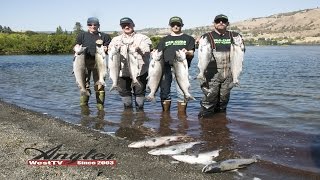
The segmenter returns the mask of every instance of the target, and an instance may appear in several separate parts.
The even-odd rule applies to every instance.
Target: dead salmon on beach
[[[128,147],[133,148],[139,148],[146,147],[150,148],[157,147],[163,145],[168,145],[170,142],[182,140],[188,137],[186,136],[162,136],[164,137],[147,138],[147,139],[135,142],[132,143],[128,145]]]

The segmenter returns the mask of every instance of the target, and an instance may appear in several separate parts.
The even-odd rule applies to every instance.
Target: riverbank
[[[201,172],[202,166],[194,166],[182,163],[171,163],[172,159],[168,157],[158,157],[147,154],[147,149],[131,149],[127,147],[128,141],[97,132],[84,127],[70,124],[58,119],[34,112],[0,101],[0,155],[1,159],[0,172],[1,179],[233,179],[234,173],[212,174],[205,174]],[[97,153],[108,154],[114,154],[112,158],[117,161],[117,165],[113,167],[107,166],[33,166],[27,165],[27,160],[39,155],[39,151],[31,150],[24,152],[26,148],[35,148],[43,151],[47,151],[61,144],[63,145],[58,153],[85,153],[89,152],[94,148]]]
[[[201,172],[203,166],[184,164],[186,163],[174,163],[170,157],[164,156],[152,156],[147,153],[148,149],[131,149],[127,147],[129,141],[98,132],[88,128],[71,124],[59,119],[18,107],[14,105],[6,103],[0,100],[0,159],[2,163],[0,165],[0,175],[1,179],[173,179],[177,180],[188,179],[295,179],[319,179],[319,174],[307,172],[298,169],[294,169],[270,162],[262,160],[248,167],[237,172],[228,172],[213,174],[205,174]],[[84,159],[85,154],[91,154],[88,159],[92,159],[93,155],[98,154],[108,156],[117,162],[117,166],[33,166],[27,165],[27,161],[37,156],[41,155],[40,151],[50,154],[84,154],[78,159]],[[249,152],[251,150],[241,146],[242,151]],[[242,131],[242,136],[239,140],[247,138]],[[51,149],[57,150],[57,152],[49,151]],[[27,148],[33,148],[35,149],[24,150]],[[253,130],[258,127],[252,126]],[[245,125],[247,130],[249,126]],[[62,145],[60,149],[58,145]]]

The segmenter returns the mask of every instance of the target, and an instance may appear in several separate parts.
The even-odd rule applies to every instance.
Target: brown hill
[[[256,40],[260,38],[271,39],[282,39],[283,41],[291,39],[294,43],[320,43],[320,11],[319,7],[314,9],[309,9],[291,12],[272,15],[267,17],[255,18],[239,22],[232,23],[231,28],[239,31],[243,34],[245,38],[252,38]]]
[[[277,14],[265,17],[254,18],[242,21],[236,22],[230,24],[230,29],[241,33],[246,40],[256,41],[262,39],[276,41],[279,43],[285,43],[290,42],[294,44],[320,44],[320,10],[318,7],[313,9],[308,9],[291,12]],[[207,26],[197,27],[194,28],[186,29],[185,28],[184,32],[193,36],[197,37],[203,34],[212,30],[212,25]],[[143,29],[139,31],[144,34],[153,35],[157,35],[162,36],[169,33],[169,28],[160,28],[154,29]]]

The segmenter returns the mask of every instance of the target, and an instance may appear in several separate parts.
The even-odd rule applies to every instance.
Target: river
[[[193,60],[190,71],[191,81],[191,93],[197,100],[188,103],[187,116],[178,116],[177,112],[175,86],[173,82],[173,101],[170,113],[162,113],[158,91],[157,96],[157,102],[146,102],[144,112],[124,111],[120,97],[117,92],[106,92],[105,112],[98,112],[95,106],[95,97],[92,93],[89,103],[89,110],[84,110],[79,107],[79,91],[72,73],[72,55],[34,55],[0,56],[0,98],[4,101],[35,111],[62,119],[68,122],[94,129],[102,133],[106,133],[131,140],[138,140],[150,136],[185,134],[195,139],[205,141],[205,145],[200,146],[198,151],[222,149],[221,158],[248,157],[259,155],[263,162],[261,166],[252,167],[255,176],[263,179],[271,176],[265,175],[266,171],[285,179],[308,178],[308,174],[320,176],[320,77],[320,46],[270,46],[266,47],[247,47],[245,56],[244,67],[240,80],[240,87],[232,88],[231,97],[226,114],[220,113],[209,119],[198,120],[199,105],[202,95],[198,82],[194,79],[197,73],[197,53]],[[107,90],[110,86],[112,80],[107,80]]]

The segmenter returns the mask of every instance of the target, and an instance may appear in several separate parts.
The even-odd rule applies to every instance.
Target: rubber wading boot
[[[172,100],[162,100],[161,103],[163,111],[170,111],[171,101]]]
[[[88,96],[82,95],[84,96],[80,96],[80,106],[88,106],[89,96]]]
[[[186,115],[186,112],[187,102],[181,101],[176,102],[179,104],[177,104],[178,106],[178,115]]]
[[[97,91],[96,94],[97,108],[99,111],[104,110],[105,93],[105,91]]]
[[[81,115],[84,116],[89,116],[90,115],[90,111],[88,106],[86,105],[80,106],[81,108]]]
[[[139,97],[136,97],[135,101],[136,109],[136,110],[140,111],[138,110],[143,110],[145,97],[143,96]]]
[[[132,108],[132,96],[124,96],[123,98],[122,96],[122,101],[124,105],[124,107],[125,109]]]

